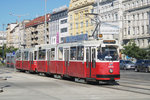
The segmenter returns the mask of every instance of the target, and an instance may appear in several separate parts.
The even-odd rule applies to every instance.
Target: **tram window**
[[[46,54],[46,50],[39,50],[39,60],[45,60]]]
[[[52,48],[51,51],[51,60],[55,60],[55,48]]]
[[[17,52],[16,55],[16,60],[21,60],[21,52]]]
[[[102,60],[107,61],[112,60],[113,61],[118,60],[118,55],[117,48],[112,46],[108,46],[110,47],[98,48],[97,51],[98,52],[97,55],[98,60]]]
[[[37,51],[34,51],[34,60],[37,60]]]
[[[79,46],[78,48],[77,46],[77,60],[83,60],[84,58],[84,47],[83,46]]]
[[[63,47],[59,47],[58,52],[58,58],[59,60],[63,60]]]
[[[70,60],[76,60],[76,58],[77,54],[76,56],[77,52],[76,47],[71,47],[70,50]]]
[[[14,56],[11,56],[10,60],[14,60]]]
[[[24,54],[24,60],[28,60],[28,51],[25,51]]]
[[[7,55],[7,63],[9,63],[10,59],[9,55],[8,57]]]

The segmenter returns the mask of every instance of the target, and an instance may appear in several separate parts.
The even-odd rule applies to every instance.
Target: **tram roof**
[[[58,44],[58,46],[64,47],[77,46],[94,46],[107,45],[111,45],[118,46],[118,43],[115,39],[116,43],[114,44],[104,44],[103,41],[105,40],[90,40],[88,41],[82,41],[71,43],[66,43]]]
[[[111,45],[118,46],[118,43],[115,39],[116,43],[114,44],[104,44],[103,41],[105,40],[90,40],[86,41],[80,41],[71,43],[67,43],[53,44],[46,44],[36,45],[35,48],[29,48],[24,50],[32,50],[45,49],[59,47],[70,47],[73,46],[71,47],[76,46],[94,46],[107,45]]]

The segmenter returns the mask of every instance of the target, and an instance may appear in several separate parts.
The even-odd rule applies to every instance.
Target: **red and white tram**
[[[119,51],[118,44],[116,40],[95,40],[93,41],[85,41],[73,43],[65,43],[54,45],[39,45],[34,48],[30,49],[28,49],[18,50],[16,54],[16,69],[22,70],[26,70],[40,72],[47,74],[57,75],[61,77],[69,77],[79,79],[89,80],[104,81],[114,81],[120,79],[119,57],[118,58]]]

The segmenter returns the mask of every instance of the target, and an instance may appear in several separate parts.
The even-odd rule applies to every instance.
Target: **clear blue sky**
[[[18,17],[10,15],[8,14],[12,13],[18,15],[26,15],[28,16],[21,17],[21,21],[25,19],[30,19],[30,20],[36,17],[36,16],[40,16],[45,14],[45,0],[1,0],[0,3],[0,31],[2,31],[3,30],[2,25],[3,24],[5,24],[5,28],[8,23],[13,23],[17,21],[18,19]],[[70,0],[47,0],[47,12],[52,12],[52,10],[61,6],[65,5],[69,6]],[[28,14],[30,15],[27,15]]]

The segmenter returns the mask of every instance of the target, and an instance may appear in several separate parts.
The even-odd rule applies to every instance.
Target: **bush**
[[[136,46],[135,42],[131,41],[130,40],[129,44],[123,47],[122,53],[130,57],[138,59],[146,59],[150,56],[147,55],[150,55],[150,50],[148,51],[145,50],[140,48],[137,46]],[[149,53],[148,54],[148,52],[149,52]]]

